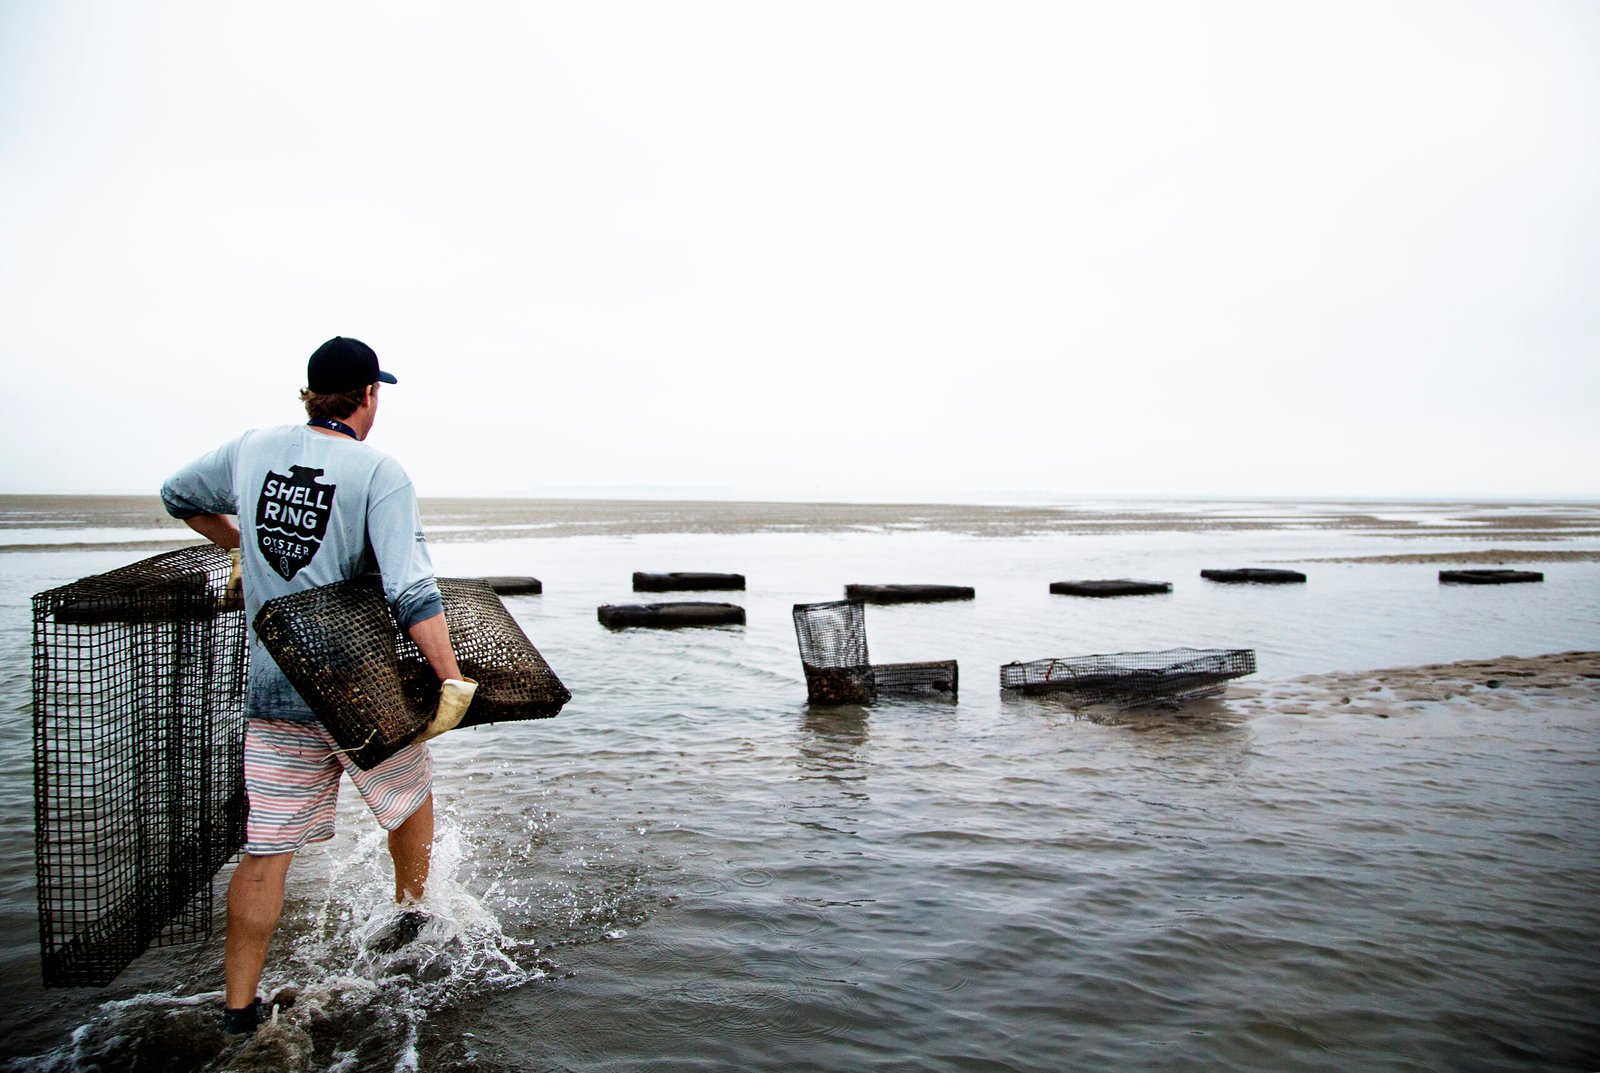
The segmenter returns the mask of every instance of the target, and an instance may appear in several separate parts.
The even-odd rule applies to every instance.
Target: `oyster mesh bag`
[[[384,597],[379,577],[363,577],[277,598],[263,605],[254,623],[257,634],[282,670],[340,747],[362,770],[375,767],[410,742],[430,719],[439,699],[440,683],[415,644],[399,626]],[[460,726],[554,717],[571,696],[486,581],[442,578],[438,582],[452,644],[462,673],[479,686]]]
[[[1175,702],[1219,695],[1228,681],[1256,672],[1256,662],[1254,650],[1181,648],[1162,651],[1117,653],[1010,663],[1000,667],[1000,687],[1028,694],[1066,693],[1088,703],[1109,703],[1126,709],[1152,703]]]
[[[846,600],[794,605],[792,614],[810,702],[870,704],[880,695],[895,696],[941,695],[955,698],[958,685],[958,667],[954,660],[872,665],[869,658],[863,602]]]
[[[33,599],[32,689],[36,867],[42,967],[45,986],[106,986],[147,947],[199,941],[210,934],[213,920],[212,877],[244,842],[246,810],[242,768],[246,669],[244,614],[226,589],[231,564],[227,551],[208,545],[173,551],[38,594]]]

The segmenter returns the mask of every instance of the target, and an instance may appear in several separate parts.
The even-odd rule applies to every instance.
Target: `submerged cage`
[[[487,576],[479,579],[486,583],[499,595],[542,595],[542,583],[540,579],[524,576]]]
[[[1183,648],[1156,652],[1133,652],[1011,663],[1000,667],[1000,687],[1028,694],[1066,693],[1086,703],[1107,703],[1126,708],[1153,703],[1177,702],[1221,694],[1228,680],[1255,673],[1255,651]]]
[[[1517,569],[1493,568],[1491,569],[1463,569],[1441,570],[1438,575],[1440,583],[1457,584],[1505,584],[1543,582],[1544,578],[1543,572]]]
[[[819,603],[793,605],[793,618],[808,690],[808,699],[814,703],[871,703],[880,695],[903,696],[929,695],[956,698],[958,690],[958,666],[955,660],[871,665],[868,655],[863,603],[854,599]]]
[[[1099,598],[1140,595],[1165,594],[1173,592],[1171,582],[1130,579],[1091,579],[1055,582],[1049,584],[1049,593],[1057,595],[1068,595]]]
[[[597,610],[598,621],[609,629],[705,627],[746,624],[746,611],[741,605],[717,602],[686,601],[633,605],[601,605]]]
[[[288,679],[342,749],[363,769],[374,767],[412,741],[428,723],[439,702],[440,682],[415,644],[398,625],[376,577],[364,577],[312,589],[268,601],[256,616],[255,631]],[[438,582],[452,645],[462,674],[479,684],[460,726],[554,717],[571,696],[486,581],[481,580],[440,578]]]
[[[952,700],[957,699],[959,679],[958,662],[954,660],[943,660],[871,665],[872,678],[877,694],[881,696],[908,697],[920,696],[941,697]]]
[[[874,681],[868,657],[863,605],[857,600],[793,605],[793,618],[810,701],[817,703],[870,703],[875,697]]]
[[[746,580],[744,575],[736,573],[686,572],[653,573],[635,571],[632,576],[633,591],[644,592],[693,591],[700,590],[746,590]]]
[[[1302,572],[1288,569],[1247,567],[1235,569],[1201,569],[1202,578],[1221,583],[1244,584],[1295,584],[1307,582],[1307,575]]]
[[[844,594],[846,599],[878,604],[889,604],[923,602],[942,602],[975,599],[974,587],[942,584],[846,584]]]
[[[37,889],[44,986],[104,986],[149,946],[198,941],[210,935],[213,914],[212,877],[244,843],[246,811],[242,766],[247,661],[244,616],[237,597],[229,595],[230,556],[210,545],[170,552],[34,596],[32,665]]]

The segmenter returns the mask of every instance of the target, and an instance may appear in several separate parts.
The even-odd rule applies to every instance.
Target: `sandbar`
[[[1382,718],[1397,718],[1426,709],[1465,708],[1510,713],[1537,712],[1551,707],[1588,708],[1600,714],[1600,652],[1573,651],[1530,657],[1503,657],[1367,671],[1322,673],[1277,681],[1234,683],[1228,689],[1226,705],[1234,713],[1246,716],[1269,714],[1314,715],[1354,714]]]

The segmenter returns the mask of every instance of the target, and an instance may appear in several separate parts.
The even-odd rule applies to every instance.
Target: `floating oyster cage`
[[[1201,569],[1202,578],[1222,583],[1243,584],[1292,584],[1305,583],[1308,577],[1302,572],[1287,569],[1249,567],[1233,569]]]
[[[659,573],[634,572],[632,576],[632,589],[639,592],[702,591],[720,590],[741,591],[746,589],[745,575],[734,573],[682,572]]]
[[[1065,693],[1086,703],[1106,703],[1125,708],[1157,703],[1172,703],[1220,694],[1228,681],[1256,672],[1254,650],[1204,649],[1182,648],[1162,651],[1118,653],[1012,663],[1000,666],[1000,688],[1027,694]]]
[[[846,599],[879,604],[890,604],[920,602],[941,602],[975,599],[975,588],[968,586],[937,584],[846,584],[844,594]]]
[[[1439,575],[1439,582],[1449,584],[1474,584],[1478,585],[1528,583],[1542,582],[1544,578],[1543,572],[1526,570],[1498,568],[1499,569],[1460,569],[1440,570]]]
[[[610,629],[643,628],[673,628],[742,625],[746,624],[746,612],[742,606],[728,603],[695,601],[631,605],[601,605],[596,612],[600,623]]]
[[[540,579],[526,576],[486,576],[478,579],[488,584],[497,595],[542,595],[542,583]]]
[[[247,662],[243,608],[226,590],[231,566],[227,551],[207,545],[170,552],[39,594],[33,597],[32,690],[36,870],[44,986],[105,986],[148,947],[199,941],[212,932],[214,875],[244,842],[247,809],[242,770]]]
[[[1049,593],[1056,595],[1067,595],[1102,598],[1123,596],[1164,594],[1172,592],[1171,582],[1130,579],[1091,579],[1054,582],[1049,584]]]
[[[957,699],[959,683],[958,661],[948,660],[875,665],[870,662],[867,645],[864,606],[858,599],[793,605],[793,619],[810,702],[821,704],[870,704],[881,696]]]
[[[364,577],[303,591],[268,601],[255,618],[257,636],[332,737],[359,767],[369,770],[412,741],[436,709],[440,691],[439,679],[391,612],[377,577]],[[453,648],[462,674],[479,684],[459,727],[554,717],[571,696],[485,580],[441,577],[438,582]]]

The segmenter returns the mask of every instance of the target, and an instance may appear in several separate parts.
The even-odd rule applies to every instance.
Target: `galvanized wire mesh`
[[[242,767],[246,665],[244,617],[238,601],[225,593],[231,565],[227,552],[207,545],[170,552],[33,597],[33,702],[37,891],[45,986],[104,986],[149,946],[196,941],[210,934],[213,912],[212,877],[243,843],[246,812]]]
[[[849,668],[823,668],[803,665],[807,685],[808,701],[818,704],[871,704],[876,698],[876,691],[872,668],[868,666]]]
[[[958,693],[958,664],[956,660],[936,661],[873,665],[871,669],[876,690],[880,696],[934,696],[955,699]]]
[[[858,599],[793,605],[793,618],[808,689],[808,699],[814,703],[870,703],[881,695],[942,695],[953,699],[957,696],[958,677],[956,661],[871,665],[868,654],[864,606]]]
[[[810,702],[832,704],[870,704],[876,695],[872,669],[869,664],[863,603],[846,600],[794,605],[792,614]]]
[[[863,668],[869,663],[864,606],[860,601],[843,600],[829,602],[794,605],[793,616],[802,663],[808,667],[823,668]]]
[[[378,578],[368,577],[328,585],[268,601],[256,616],[255,631],[284,673],[346,754],[363,770],[376,766],[415,738],[436,709],[440,690],[438,678],[389,610]],[[438,579],[451,640],[462,674],[477,681],[479,687],[460,726],[553,717],[571,696],[505,608],[489,584],[479,579]]]
[[[1000,685],[1003,690],[1014,690],[1029,694],[1062,692],[1088,703],[1106,703],[1125,708],[1154,703],[1183,701],[1222,693],[1227,681],[1256,671],[1254,651],[1182,648],[1155,652],[1133,652],[1011,663],[1000,667]]]

